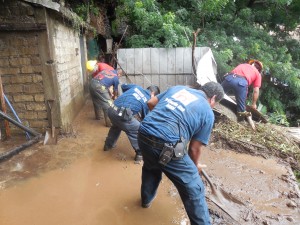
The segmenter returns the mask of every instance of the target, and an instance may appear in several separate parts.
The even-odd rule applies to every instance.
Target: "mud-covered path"
[[[157,197],[150,209],[144,209],[140,207],[140,181],[142,164],[133,164],[134,153],[125,135],[122,134],[117,147],[108,152],[102,150],[104,142],[108,129],[103,126],[103,121],[93,121],[93,113],[92,104],[88,101],[85,107],[80,113],[73,125],[74,133],[69,137],[61,137],[57,146],[43,146],[41,141],[8,160],[0,163],[0,225],[22,225],[26,224],[45,225],[61,224],[66,225],[114,225],[125,224],[136,225],[177,224],[184,225],[189,223],[181,202],[174,186],[164,177],[159,189]],[[202,163],[207,165],[206,171],[217,185],[227,192],[241,200],[245,205],[238,207],[238,220],[240,224],[300,224],[299,199],[299,190],[291,176],[289,167],[280,163],[275,159],[266,159],[216,148],[213,143],[203,151]],[[213,224],[230,224],[227,219],[217,218],[222,214],[215,205],[209,202],[211,208]],[[10,143],[1,143],[0,152],[10,147]],[[25,140],[14,138],[14,145]],[[208,185],[206,191],[209,196],[210,190]]]

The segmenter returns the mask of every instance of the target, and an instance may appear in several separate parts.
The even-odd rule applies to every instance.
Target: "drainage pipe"
[[[5,94],[4,93],[4,97],[6,102],[9,106],[15,117],[19,123],[22,123],[18,116],[13,107],[9,101]],[[28,132],[26,132],[27,141],[28,140],[32,139],[31,138]]]

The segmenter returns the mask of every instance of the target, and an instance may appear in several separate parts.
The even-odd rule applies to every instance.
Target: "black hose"
[[[0,116],[12,123],[22,129],[26,131],[34,136],[37,136],[41,134],[27,127],[15,120],[10,117],[6,114],[4,112],[0,111]]]
[[[8,151],[0,154],[0,162],[5,160],[20,152],[26,148],[30,146],[39,141],[42,136],[43,135],[25,126],[17,121],[16,121],[10,117],[0,110],[0,116],[17,126],[22,129],[36,137],[32,139],[19,146]]]
[[[26,148],[30,146],[39,141],[42,136],[41,134],[37,136],[36,136],[27,142],[26,142],[23,144],[17,147],[6,152],[0,154],[0,162],[5,160],[11,157],[16,154],[17,154]]]

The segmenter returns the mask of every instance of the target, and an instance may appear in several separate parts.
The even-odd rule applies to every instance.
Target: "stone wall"
[[[86,61],[85,41],[85,37],[80,34],[80,30],[73,27],[71,22],[58,12],[35,4],[30,4],[22,1],[13,0],[0,2],[0,73],[2,80],[4,92],[8,98],[23,123],[24,124],[40,132],[44,132],[46,127],[51,126],[50,117],[50,111],[47,105],[47,100],[54,99],[53,112],[53,123],[55,127],[59,127],[63,131],[72,124],[73,120],[83,105],[87,94],[84,88],[87,84],[87,79],[85,68],[81,65]],[[14,118],[12,113],[6,104],[9,115]],[[12,125],[10,125],[13,130],[21,130]]]
[[[76,114],[73,112],[78,112],[80,109],[84,100],[84,83],[86,74],[82,74],[81,56],[82,58],[80,47],[80,33],[71,27],[66,26],[62,23],[58,21],[53,21],[53,30],[51,38],[53,38],[54,58],[56,70],[57,80],[58,89],[57,98],[60,104],[61,120],[61,124],[63,129],[69,126],[73,119]]]
[[[1,74],[4,92],[23,123],[33,128],[41,128],[48,125],[47,118],[47,112],[44,100],[44,88],[41,69],[41,62],[38,51],[38,33],[25,32],[0,32],[0,74]],[[9,107],[7,105],[7,109],[10,113]]]

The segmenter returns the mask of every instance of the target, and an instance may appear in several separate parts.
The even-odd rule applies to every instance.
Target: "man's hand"
[[[251,107],[251,108],[256,109],[257,109],[257,105],[256,104],[252,104]]]

